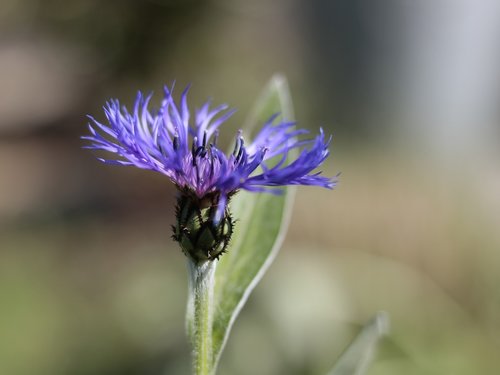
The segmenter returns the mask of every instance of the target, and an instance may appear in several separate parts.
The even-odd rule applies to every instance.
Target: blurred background
[[[392,318],[392,333],[383,342],[369,374],[491,374],[500,371],[500,198],[499,127],[500,111],[500,2],[493,0],[380,0],[376,1],[348,0],[150,0],[146,1],[50,0],[2,0],[0,4],[0,375],[104,375],[189,374],[189,351],[184,332],[186,285],[185,258],[169,237],[173,218],[174,191],[168,179],[147,171],[101,165],[83,146],[79,136],[86,134],[87,113],[103,121],[102,104],[112,96],[131,106],[137,90],[161,92],[162,85],[176,80],[178,89],[192,82],[191,106],[199,106],[209,97],[239,109],[225,127],[226,142],[242,124],[257,95],[275,71],[288,76],[299,124],[316,132],[321,125],[334,136],[332,155],[323,168],[325,176],[343,172],[335,192],[305,187],[299,189],[291,227],[281,253],[250,299],[236,324],[220,365],[220,374],[324,374],[372,313],[385,309]]]

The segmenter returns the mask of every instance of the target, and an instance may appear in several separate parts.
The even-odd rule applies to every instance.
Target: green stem
[[[212,345],[213,301],[213,293],[215,281],[214,277],[215,273],[216,263],[211,261],[200,264],[195,263],[189,259],[188,263],[189,275],[189,292],[187,318],[187,324],[188,334],[191,340],[193,350],[192,354],[194,375],[212,375]]]

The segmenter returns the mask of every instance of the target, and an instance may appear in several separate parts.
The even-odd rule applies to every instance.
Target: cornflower
[[[187,99],[189,87],[184,90],[178,103],[172,97],[173,88],[164,86],[164,97],[158,110],[149,110],[152,94],[146,96],[138,92],[133,109],[130,113],[117,99],[109,100],[103,108],[107,123],[102,123],[90,116],[89,135],[82,138],[91,142],[86,148],[105,151],[115,155],[112,159],[97,157],[106,164],[133,166],[158,172],[168,177],[178,189],[176,212],[177,221],[173,228],[173,239],[179,243],[184,253],[197,263],[218,259],[226,250],[233,232],[234,222],[229,210],[229,201],[240,189],[252,192],[280,193],[275,187],[290,185],[312,185],[333,189],[336,180],[322,176],[320,172],[312,172],[328,157],[331,138],[326,139],[322,128],[314,139],[299,140],[298,137],[309,133],[304,129],[296,129],[294,122],[283,120],[277,121],[278,115],[273,115],[256,135],[252,142],[246,144],[241,130],[237,132],[233,151],[227,154],[218,147],[219,127],[235,112],[223,104],[211,109],[209,100],[192,115],[189,109]],[[289,152],[298,148],[303,149],[294,160],[289,160]]]

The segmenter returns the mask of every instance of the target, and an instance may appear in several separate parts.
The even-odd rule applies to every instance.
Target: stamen
[[[196,166],[197,148],[196,147],[197,142],[197,138],[196,135],[193,139],[192,148],[192,162],[193,166]]]
[[[237,138],[235,142],[235,146],[232,155],[233,153],[233,157],[234,155],[235,157],[238,151],[239,142],[239,138]]]
[[[173,143],[173,147],[174,151],[177,151],[179,148],[179,137],[177,133],[175,133],[174,136]]]
[[[197,139],[196,135],[193,139],[192,146],[192,152],[193,156],[195,155],[197,148]]]
[[[238,154],[236,158],[236,162],[238,163],[240,162],[244,151],[244,147],[240,147]]]
[[[204,133],[202,145],[203,148],[206,148],[207,140],[207,132],[205,129]]]
[[[200,173],[198,165],[195,162],[194,165],[196,173],[196,182],[199,187],[200,181]]]
[[[215,166],[214,165],[214,156],[212,150],[212,148],[209,149],[210,163],[209,180],[211,181],[214,175]]]
[[[205,157],[207,153],[207,149],[205,147],[201,146],[196,149],[196,156],[198,156]]]
[[[202,145],[197,147],[196,152],[196,156],[198,156],[205,157],[207,153],[206,142],[207,144],[207,131],[205,131],[204,134],[203,138]]]
[[[236,156],[238,153],[241,141],[242,141],[242,136],[241,138],[242,132],[242,130],[238,130],[235,143],[235,146],[232,154],[236,157]]]
[[[241,161],[243,153],[244,153],[245,149],[244,144],[244,140],[242,136],[240,136],[239,141],[240,141],[239,143],[240,145],[238,154],[236,158],[236,162],[239,163]]]

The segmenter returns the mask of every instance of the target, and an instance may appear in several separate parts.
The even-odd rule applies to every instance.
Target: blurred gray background
[[[186,277],[183,255],[170,238],[175,193],[167,178],[145,171],[100,165],[78,138],[86,133],[87,113],[103,121],[102,105],[113,96],[131,106],[137,90],[161,92],[162,85],[176,81],[178,90],[191,82],[191,107],[199,106],[209,97],[239,109],[223,130],[227,143],[239,128],[258,93],[275,71],[288,76],[299,125],[317,132],[320,125],[333,135],[332,155],[323,169],[326,176],[342,172],[338,188],[332,192],[300,187],[289,234],[280,254],[250,299],[235,326],[220,364],[220,374],[324,374],[372,313],[384,309],[392,317],[392,333],[383,342],[369,374],[492,374],[500,370],[500,235],[499,102],[500,94],[500,2],[493,0],[375,0],[275,0],[151,0],[147,1],[47,0],[2,0],[0,7],[0,375],[145,375],[189,373],[189,351],[184,332]]]

